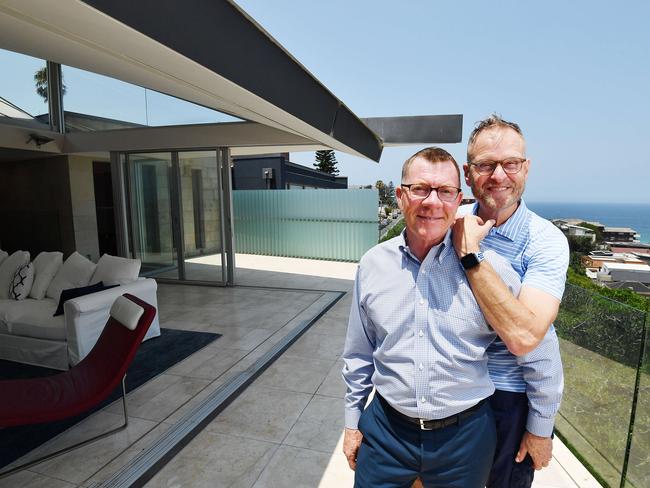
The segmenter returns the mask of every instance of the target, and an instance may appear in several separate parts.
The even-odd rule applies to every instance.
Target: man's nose
[[[500,181],[506,178],[507,178],[507,174],[505,172],[501,164],[497,164],[494,170],[491,175],[491,178]]]
[[[422,201],[423,204],[430,205],[442,204],[442,202],[439,198],[436,190],[431,190],[430,194],[423,200]]]

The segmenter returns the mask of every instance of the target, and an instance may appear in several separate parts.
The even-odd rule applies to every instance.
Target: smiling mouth
[[[425,216],[418,215],[417,218],[423,220],[428,221],[432,221],[441,220],[442,218],[443,217]]]
[[[500,192],[509,191],[510,189],[510,187],[489,187],[488,190],[492,192]]]

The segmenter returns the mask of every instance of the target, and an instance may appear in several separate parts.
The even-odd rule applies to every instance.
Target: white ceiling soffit
[[[210,2],[186,3],[173,0],[144,1],[60,0],[0,0],[0,47],[6,49],[101,74],[155,90],[239,117],[288,131],[337,150],[377,160],[381,153],[381,140],[237,7],[227,0],[214,0]],[[89,5],[89,2],[106,10],[114,9],[132,23],[140,23],[160,37],[169,36],[169,31],[175,32],[175,38],[166,38],[164,42],[181,44],[185,51],[206,59],[206,48],[221,54],[220,62],[242,79],[258,79],[253,83],[262,91],[269,87],[268,92],[296,112],[297,103],[292,98],[292,90],[312,105],[307,109],[313,117],[323,119],[321,108],[327,106],[330,128],[305,122],[304,110],[300,118],[280,107],[281,103],[272,103],[232,81],[200,63]],[[200,16],[211,13],[210,28],[193,30],[194,25],[175,19],[170,11],[185,19],[192,16],[197,23],[207,21]],[[264,50],[279,62],[257,76],[260,52]],[[217,33],[230,28],[228,42],[206,46],[208,40]],[[300,79],[299,87],[277,85],[278,76],[287,80]],[[251,60],[244,53],[255,53],[257,59]],[[232,58],[236,53],[238,65],[233,68]],[[317,97],[323,104],[313,102]],[[263,75],[264,83],[258,81]],[[232,39],[241,35],[242,39]]]

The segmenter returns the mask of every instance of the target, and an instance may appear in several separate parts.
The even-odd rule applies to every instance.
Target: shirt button
[[[418,335],[420,336],[418,337],[423,337],[424,333],[423,330],[420,330]]]
[[[420,299],[419,303],[420,305],[424,305],[424,299]]]
[[[419,369],[421,372],[424,368],[424,366],[421,362],[419,365]]]
[[[422,274],[426,274],[426,270],[422,270]]]
[[[425,397],[423,397],[425,396],[421,397],[421,401],[422,403],[426,403],[427,401]]]

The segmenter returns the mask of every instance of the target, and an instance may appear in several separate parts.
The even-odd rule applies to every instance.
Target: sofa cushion
[[[53,279],[63,264],[63,253],[56,251],[58,252],[42,252],[33,260],[35,277],[30,294],[30,297],[36,299],[44,299],[47,290]]]
[[[67,258],[57,273],[47,289],[46,296],[53,299],[58,304],[62,290],[67,289],[76,288],[88,285],[90,279],[96,267],[96,265],[82,255],[75,251]]]
[[[28,299],[23,301],[15,301],[9,305],[6,315],[8,328],[11,334],[14,335],[61,341],[66,339],[66,334],[64,316],[52,317],[57,305],[54,300],[46,298],[41,300]]]
[[[70,289],[62,290],[59,301],[58,306],[54,314],[56,316],[64,314],[64,303],[68,300],[115,287],[120,286],[118,285],[105,286],[100,280],[100,282],[89,286]]]
[[[0,263],[1,263],[8,257],[8,253],[4,251],[0,250]]]
[[[17,269],[10,288],[10,298],[14,300],[23,300],[28,297],[31,290],[34,279],[34,267],[33,263],[29,263],[22,266]]]
[[[29,252],[21,251],[16,251],[0,263],[0,299],[5,299],[9,298],[10,287],[17,269],[25,264],[29,263]]]
[[[140,259],[131,259],[103,254],[97,263],[97,267],[90,282],[91,283],[102,281],[107,285],[126,284],[130,283],[136,280],[140,271],[141,263]]]

